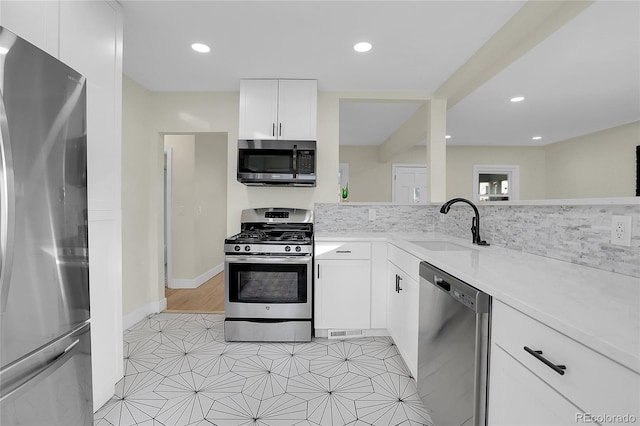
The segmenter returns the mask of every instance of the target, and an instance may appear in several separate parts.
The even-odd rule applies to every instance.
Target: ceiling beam
[[[378,151],[379,160],[383,163],[389,161],[396,155],[414,146],[419,142],[427,138],[428,110],[426,103],[420,107],[397,129],[379,146]]]
[[[542,1],[536,0],[530,0],[499,30],[465,63],[446,80],[436,91],[434,95],[438,98],[447,99],[448,108],[452,107],[483,84],[489,80],[571,20],[595,2],[590,0]]]
[[[433,98],[438,99],[446,99],[448,110],[453,106],[563,26],[596,1],[594,0],[574,0],[552,1],[530,0],[520,8],[518,12],[497,31],[476,53],[444,82],[435,92]],[[388,138],[379,147],[379,158],[381,162],[386,162],[401,152],[414,146],[427,137],[427,123],[428,111],[426,105],[419,109]]]

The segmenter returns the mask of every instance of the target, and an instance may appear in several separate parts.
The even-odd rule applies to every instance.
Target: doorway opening
[[[164,252],[165,294],[168,312],[224,313],[224,239],[226,235],[227,162],[228,133],[194,133],[190,134],[163,134],[165,157],[165,171],[163,180],[164,194]]]

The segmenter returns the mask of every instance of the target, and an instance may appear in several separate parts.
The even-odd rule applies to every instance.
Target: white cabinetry
[[[241,80],[240,89],[239,139],[262,139],[303,140],[316,140],[317,114],[317,80]]]
[[[628,423],[615,417],[619,415],[640,420],[640,375],[499,301],[494,299],[492,318],[492,340],[489,388],[488,425],[528,425],[532,424],[561,425],[596,422],[601,424]],[[591,422],[586,419],[590,416],[606,416]],[[524,347],[541,353],[531,354]]]
[[[94,409],[100,408],[113,394],[115,383],[123,376],[122,353],[122,288],[121,194],[122,38],[122,16],[120,6],[116,1],[0,1],[0,24],[57,58],[87,78],[87,123],[88,205],[90,275],[93,391]]]
[[[371,328],[381,330],[387,329],[387,298],[388,294],[387,277],[387,242],[371,242]]]
[[[387,286],[388,306],[387,321],[389,332],[395,343],[402,357],[413,376],[417,378],[418,346],[419,307],[420,292],[419,285],[419,267],[420,259],[390,244],[388,250],[389,264]]]
[[[314,297],[315,329],[370,329],[371,268],[370,253],[371,247],[370,243],[360,242],[321,242],[315,244],[315,284]]]
[[[24,39],[57,58],[58,57],[59,5],[58,1],[17,1],[0,1],[0,25],[17,34]]]

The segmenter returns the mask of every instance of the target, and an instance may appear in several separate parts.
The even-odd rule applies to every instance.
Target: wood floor
[[[213,313],[224,313],[224,272],[223,271],[195,289],[170,289],[165,287],[165,296],[167,299],[167,308],[165,312]]]

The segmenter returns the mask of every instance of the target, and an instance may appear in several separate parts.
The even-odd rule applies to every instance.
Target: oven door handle
[[[229,263],[256,263],[260,264],[281,263],[295,264],[310,263],[312,262],[312,256],[226,256],[225,261]]]

